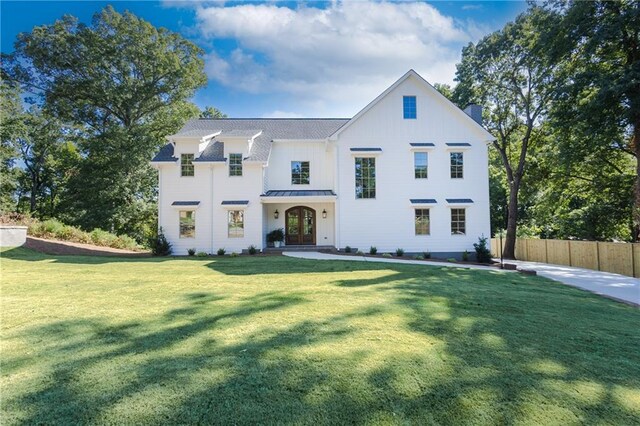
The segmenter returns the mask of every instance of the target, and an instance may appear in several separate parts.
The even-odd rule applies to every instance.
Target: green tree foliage
[[[562,73],[557,81],[560,95],[552,110],[553,126],[560,131],[557,141],[560,146],[560,154],[566,163],[588,165],[604,191],[594,191],[594,196],[601,198],[604,194],[611,193],[605,204],[609,206],[601,217],[604,221],[614,213],[621,226],[629,226],[632,219],[630,239],[637,241],[640,237],[640,18],[640,3],[636,1],[565,1],[546,4],[548,9],[562,14],[562,22],[555,45],[564,56],[559,64]],[[621,210],[631,215],[623,218],[614,205],[623,204],[631,200],[635,185],[635,202],[631,203],[633,209],[625,208]],[[634,162],[634,186],[629,186],[629,159]],[[628,192],[625,197],[620,192],[620,188]],[[602,183],[609,176],[611,184]]]
[[[550,29],[554,28],[557,17],[555,13],[533,6],[529,11],[518,16],[515,22],[507,24],[504,28],[485,37],[476,45],[471,44],[463,49],[462,61],[457,70],[456,78],[459,83],[453,97],[459,105],[478,103],[484,105],[486,110],[485,121],[488,128],[498,139],[492,144],[499,154],[506,177],[508,196],[507,234],[504,249],[504,257],[514,259],[519,207],[518,195],[525,175],[528,157],[534,147],[542,141],[538,129],[555,94],[553,58],[546,49]]]
[[[210,106],[206,106],[200,113],[200,118],[219,119],[223,118],[227,118],[227,115],[221,112],[221,111],[214,107]]]
[[[42,98],[46,110],[60,120],[78,126],[77,145],[82,158],[69,181],[65,199],[61,204],[69,218],[86,229],[101,228],[131,235],[141,240],[144,229],[154,222],[157,179],[148,162],[168,135],[177,131],[186,119],[197,116],[199,110],[189,101],[196,89],[206,84],[201,49],[179,35],[162,28],[157,28],[129,13],[120,14],[108,7],[93,17],[92,25],[83,25],[73,16],[65,16],[51,25],[36,27],[30,32],[19,34],[12,56],[3,55],[3,77],[21,84],[24,90],[37,94]]]
[[[10,84],[5,81],[0,81],[0,215],[15,210],[16,202],[14,195],[18,185],[18,171],[15,166],[18,154],[14,141],[25,133],[25,129],[23,121],[23,111],[19,88],[15,85]]]

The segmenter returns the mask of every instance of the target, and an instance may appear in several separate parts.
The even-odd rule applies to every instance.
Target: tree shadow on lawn
[[[309,301],[298,293],[266,292],[244,299],[232,308],[224,305],[225,299],[209,291],[186,294],[183,305],[171,308],[158,318],[118,324],[96,317],[58,322],[9,337],[26,340],[33,354],[3,360],[3,376],[11,375],[15,385],[21,375],[33,374],[39,379],[34,385],[22,384],[20,393],[3,397],[4,417],[8,423],[312,423],[333,424],[374,422],[387,423],[606,423],[629,424],[637,422],[640,381],[638,310],[541,279],[516,275],[404,265],[335,262],[285,262],[301,273],[381,269],[390,271],[381,277],[335,281],[336,289],[359,290],[347,297],[358,297],[363,290],[381,297],[355,310],[327,316],[290,321],[285,309],[305,309]],[[278,326],[261,326],[260,317],[273,312],[283,317]],[[238,327],[253,330],[236,342],[226,332]],[[207,264],[213,269],[237,270],[230,261]],[[389,315],[398,318],[400,329],[385,322]],[[279,273],[267,268],[264,273]]]

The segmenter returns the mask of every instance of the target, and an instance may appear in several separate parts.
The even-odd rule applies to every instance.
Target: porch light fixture
[[[323,219],[326,219],[327,217],[327,213],[326,209],[323,209],[322,214]]]
[[[274,219],[278,219],[279,217],[279,211],[276,209],[274,213]]]

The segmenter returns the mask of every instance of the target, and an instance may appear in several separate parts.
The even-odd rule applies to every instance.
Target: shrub
[[[266,236],[268,244],[269,243],[273,243],[277,241],[281,241],[280,242],[284,241],[284,230],[281,228],[270,231]]]
[[[397,257],[402,257],[404,254],[404,249],[400,248],[397,248],[395,252]]]
[[[209,254],[203,251],[201,251],[196,254],[197,257],[207,257],[208,255]]]
[[[467,262],[469,259],[469,253],[466,249],[462,254],[462,261],[463,261]]]
[[[447,261],[451,263],[455,263],[458,261],[454,258],[448,258]]]
[[[377,253],[377,248],[375,246],[371,246],[369,250],[369,254],[374,255]]]
[[[350,246],[346,246],[345,249],[345,253],[351,253],[352,249]]]
[[[217,251],[217,255],[220,256],[224,256],[226,252],[227,251],[223,248],[219,248]]]
[[[385,258],[390,258],[393,256],[389,253],[385,253],[381,255]]]
[[[355,253],[358,255],[364,255],[364,252],[360,250],[359,250]]]
[[[232,257],[238,257],[239,255],[238,253],[234,252],[233,252],[229,255]]]
[[[254,245],[250,245],[248,248],[248,253],[251,255],[255,255],[257,253],[257,249]]]
[[[197,253],[196,252],[195,248],[189,248],[187,251],[189,256],[193,256]]]
[[[478,238],[478,243],[473,244],[476,254],[476,260],[481,263],[491,263],[491,252],[488,246],[488,240],[484,235]]]
[[[422,255],[423,255],[424,259],[430,259],[431,257],[431,253],[428,251],[424,251]]]
[[[166,256],[171,254],[172,250],[171,244],[167,240],[163,232],[162,228],[160,228],[156,237],[151,240],[149,244],[152,250],[153,255],[158,256]]]
[[[418,260],[424,260],[424,256],[420,255],[415,255],[413,258],[413,259]]]

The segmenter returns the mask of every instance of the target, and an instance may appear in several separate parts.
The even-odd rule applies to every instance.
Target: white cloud
[[[282,93],[290,95],[292,104],[283,106],[313,115],[348,116],[355,113],[409,69],[413,68],[431,82],[452,83],[455,71],[455,64],[459,59],[460,47],[473,37],[451,18],[443,15],[427,3],[336,2],[323,9],[302,4],[293,9],[277,4],[244,4],[227,7],[200,5],[195,9],[199,32],[207,39],[233,39],[237,47],[228,54],[209,52],[206,57],[206,70],[209,78],[225,86],[250,93]]]
[[[467,4],[462,6],[462,10],[478,10],[482,9],[483,6],[480,4]]]

